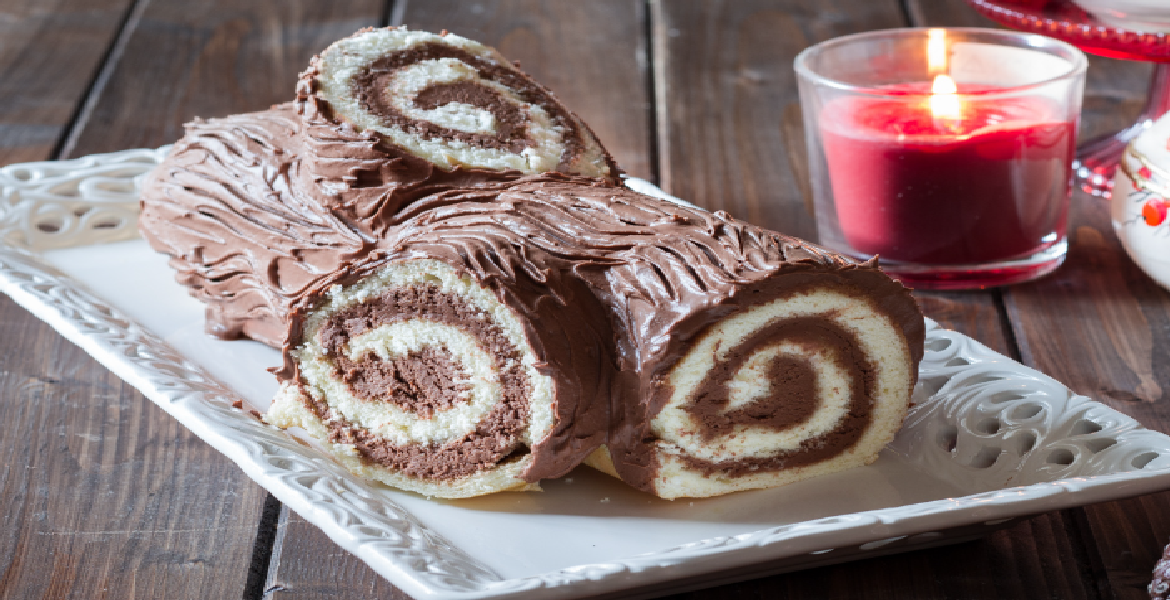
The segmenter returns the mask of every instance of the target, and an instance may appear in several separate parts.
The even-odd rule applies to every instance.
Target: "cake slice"
[[[587,126],[551,94],[490,48],[458,36],[427,33],[400,28],[365,29],[330,46],[314,60],[296,84],[296,100],[265,111],[194,122],[143,186],[140,231],[154,249],[167,254],[181,284],[207,305],[207,332],[225,339],[251,338],[276,347],[283,341],[289,304],[315,283],[355,257],[366,254],[395,226],[399,212],[417,200],[451,191],[500,189],[519,179],[550,171],[587,176],[612,186],[618,183],[618,168]]]
[[[572,273],[582,256],[571,245],[527,244],[526,237],[537,234],[540,221],[509,205],[483,201],[482,191],[432,199],[426,209],[419,208],[384,240],[383,249],[326,277],[300,300],[292,312],[279,393],[264,418],[272,425],[303,428],[356,474],[396,487],[435,497],[458,498],[497,492],[539,489],[539,480],[564,475],[605,441],[609,408],[607,400],[614,376],[613,335],[605,308],[585,282]]]

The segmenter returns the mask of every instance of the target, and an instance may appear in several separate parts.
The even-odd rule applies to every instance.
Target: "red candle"
[[[940,115],[937,104],[932,112],[929,82],[880,89],[884,96],[854,96],[839,98],[826,105],[819,118],[839,225],[849,245],[861,253],[921,264],[976,264],[1029,256],[1064,238],[1070,166],[1074,150],[1075,126],[1055,102],[1041,96],[995,97],[990,87],[960,86],[952,113]]]

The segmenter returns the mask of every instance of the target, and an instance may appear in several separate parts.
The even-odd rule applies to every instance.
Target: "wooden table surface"
[[[334,0],[0,0],[0,164],[62,158],[173,142],[188,120],[259,109],[292,98],[294,77],[327,44],[364,26],[405,23],[426,30],[446,29],[498,47],[584,117],[626,170],[689,200],[785,232],[815,239],[802,130],[792,59],[803,47],[844,34],[889,27],[991,25],[958,0]],[[334,598],[402,598],[406,597],[254,484],[235,466],[134,390],[6,297],[0,299],[0,598],[299,599]],[[1111,231],[1106,202],[1078,193],[1073,200],[1070,255],[1064,268],[1042,281],[999,290],[917,294],[927,315],[1163,432],[1170,432],[1170,295],[1135,268]],[[1170,492],[1041,515],[974,542],[776,576],[684,594],[679,599],[772,598],[1143,599],[1152,568],[1170,534]],[[1120,128],[1137,114],[1148,84],[1149,65],[1091,58],[1082,137]]]

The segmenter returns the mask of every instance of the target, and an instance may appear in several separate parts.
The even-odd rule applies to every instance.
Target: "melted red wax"
[[[995,97],[993,88],[961,86],[962,114],[960,119],[936,118],[930,111],[928,82],[883,89],[887,97],[848,97],[829,103],[822,112],[822,132],[839,224],[847,242],[857,251],[894,260],[926,264],[978,264],[1032,255],[1064,236],[1075,123],[1064,119],[1053,102],[1040,96]]]

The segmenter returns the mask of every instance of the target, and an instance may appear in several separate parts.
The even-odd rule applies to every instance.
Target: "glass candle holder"
[[[1037,35],[984,28],[882,30],[838,38],[807,48],[795,60],[808,147],[820,244],[864,260],[877,255],[884,269],[910,287],[952,289],[1005,285],[1034,279],[1054,270],[1064,261],[1072,163],[1087,61],[1083,53],[1069,44]]]

